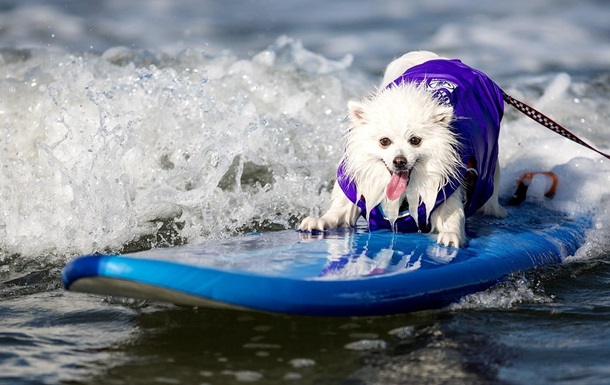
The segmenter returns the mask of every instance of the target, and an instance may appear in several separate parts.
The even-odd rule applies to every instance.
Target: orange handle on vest
[[[552,198],[555,194],[558,183],[558,178],[556,174],[552,172],[531,172],[529,173],[524,173],[520,178],[517,183],[518,184],[524,183],[525,185],[529,184],[535,175],[538,174],[544,175],[549,177],[552,181],[551,185],[548,191],[543,195],[548,198]]]
[[[552,182],[550,187],[544,195],[547,198],[552,198],[555,194],[558,183],[558,178],[556,174],[551,172],[531,172],[529,173],[525,173],[521,176],[517,182],[517,189],[514,195],[508,202],[509,205],[517,205],[523,202],[526,198],[527,190],[532,180],[536,174],[541,174],[546,176],[550,178]]]

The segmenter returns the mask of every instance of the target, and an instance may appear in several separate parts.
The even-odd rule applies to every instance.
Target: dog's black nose
[[[407,165],[407,159],[403,156],[398,156],[394,158],[393,161],[394,166],[398,169],[402,169],[406,167]]]

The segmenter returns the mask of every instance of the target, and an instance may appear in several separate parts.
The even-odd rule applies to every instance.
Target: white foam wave
[[[522,172],[537,171],[552,171],[560,178],[557,191],[552,200],[544,198],[545,186],[543,181],[529,191],[529,198],[569,213],[585,213],[592,218],[593,228],[589,231],[584,247],[576,253],[579,258],[587,256],[598,256],[608,251],[610,244],[609,229],[604,225],[610,221],[610,161],[590,150],[552,132],[522,115],[515,115],[513,110],[509,112],[501,133],[501,150],[500,159],[504,171],[501,187],[502,194],[507,195],[515,188],[515,184]],[[607,80],[589,82],[575,81],[564,73],[529,81],[519,89],[509,90],[517,94],[541,87],[545,91],[538,97],[526,94],[519,95],[589,143],[608,153],[610,142],[605,134],[607,121],[610,121],[610,103],[602,95],[607,84]]]
[[[49,51],[3,50],[0,68],[0,115],[2,119],[0,207],[4,219],[0,226],[0,250],[6,255],[33,257],[42,255],[69,256],[99,251],[116,250],[140,237],[159,233],[162,227],[180,239],[193,243],[212,237],[224,237],[243,229],[263,225],[267,228],[292,226],[302,216],[322,211],[328,204],[330,187],[341,152],[340,137],[347,124],[344,119],[347,99],[363,97],[374,83],[350,68],[351,57],[335,62],[307,50],[297,41],[281,37],[274,45],[248,59],[239,59],[230,53],[212,56],[190,49],[174,57],[158,52],[113,48],[100,55],[61,54]],[[598,238],[609,239],[607,226],[610,191],[610,162],[508,109],[501,137],[502,195],[510,195],[522,171],[551,170],[560,176],[559,190],[550,206],[569,212],[592,211],[596,229],[588,245],[599,245]],[[607,150],[610,143],[604,133],[610,110],[604,92],[608,80],[582,81],[560,74],[517,79],[506,91],[535,105],[592,143]]]
[[[514,276],[506,282],[482,292],[475,293],[464,297],[458,302],[449,306],[449,309],[454,310],[477,309],[477,310],[486,309],[509,309],[522,303],[539,304],[553,302],[551,298],[536,288],[536,284],[526,277],[520,277]]]
[[[57,55],[46,52],[8,51],[2,71],[0,108],[3,124],[0,211],[5,219],[0,228],[0,249],[9,254],[31,255],[52,254],[77,254],[116,249],[142,235],[154,233],[167,220],[181,237],[192,242],[211,236],[223,236],[259,221],[281,226],[327,199],[325,190],[341,151],[338,144],[344,124],[346,98],[361,92],[347,71],[350,59],[337,63],[305,50],[298,41],[282,38],[273,46],[248,60],[240,60],[229,54],[211,57],[189,50],[174,59],[159,53],[114,48],[101,55]]]

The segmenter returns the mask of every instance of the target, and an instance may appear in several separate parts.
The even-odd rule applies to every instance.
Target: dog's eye
[[[381,147],[385,148],[389,147],[392,143],[392,141],[388,138],[384,137],[379,140]]]
[[[421,143],[422,139],[419,137],[414,136],[409,139],[409,143],[413,146],[419,146]]]

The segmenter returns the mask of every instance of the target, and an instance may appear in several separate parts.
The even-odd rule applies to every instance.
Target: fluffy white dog
[[[381,86],[371,97],[362,101],[347,103],[352,126],[344,137],[345,152],[340,164],[329,210],[320,218],[306,217],[298,228],[302,231],[326,230],[330,228],[354,226],[360,214],[366,218],[371,229],[388,228],[398,231],[438,231],[438,244],[459,247],[465,244],[465,218],[477,211],[501,217],[506,215],[498,200],[496,185],[499,177],[497,164],[499,127],[503,112],[503,102],[500,89],[484,74],[456,60],[448,60],[426,51],[409,52],[390,63],[385,72]]]

